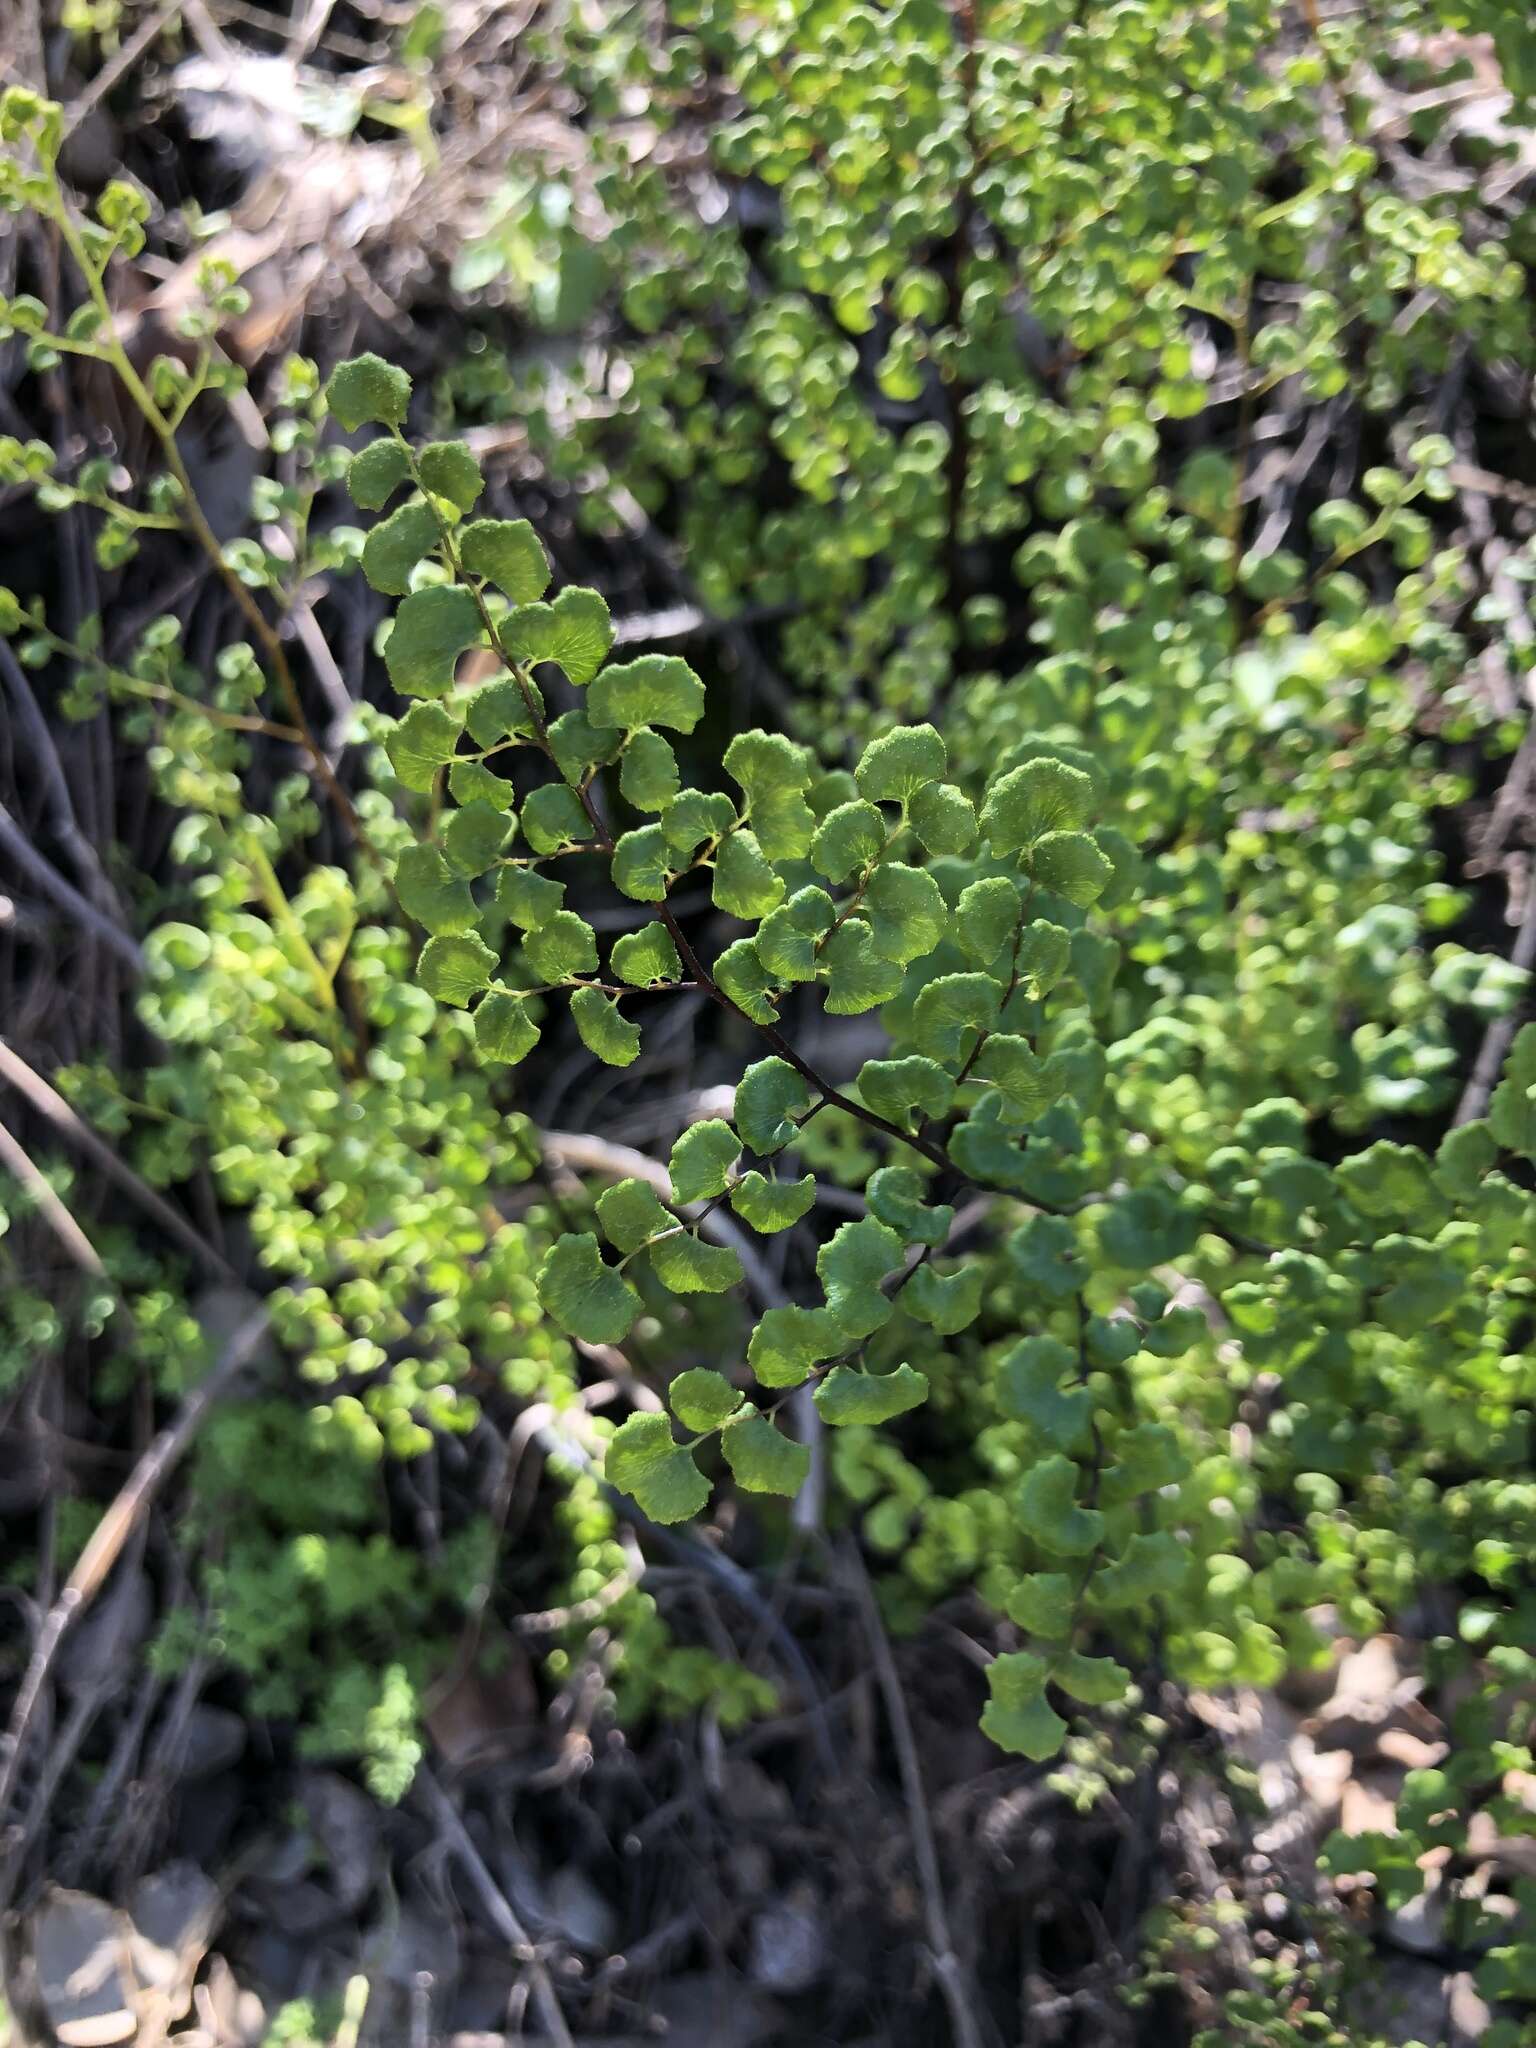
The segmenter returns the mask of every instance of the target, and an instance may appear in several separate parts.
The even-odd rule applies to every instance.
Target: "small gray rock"
[[[666,2048],[756,2048],[776,2032],[782,2014],[772,2001],[757,1993],[741,1979],[729,1973],[698,1973],[673,1977],[658,1986],[647,2018],[665,2025],[660,2037]]]
[[[443,1914],[432,1910],[425,1895],[402,1902],[386,1938],[369,1958],[371,1973],[393,1984],[411,1990],[423,1976],[435,1987],[452,1987],[457,1977],[459,1958],[458,1934],[453,1922]]]
[[[1386,1915],[1385,1931],[1395,1946],[1416,1954],[1433,1955],[1440,1951],[1445,1941],[1446,1905],[1436,1871],[1432,1883],[1406,1904]]]
[[[246,1727],[243,1718],[232,1710],[200,1703],[188,1715],[179,1754],[175,1760],[178,1778],[189,1784],[213,1777],[239,1760],[246,1746]]]
[[[548,1887],[545,1914],[547,1924],[574,1947],[606,1954],[612,1945],[616,1929],[616,1917],[608,1902],[580,1869],[574,1866],[565,1866],[556,1872]]]
[[[107,2048],[132,2039],[137,2030],[132,1981],[127,1964],[125,1922],[107,1903],[83,1893],[53,1890],[33,1923],[33,1947],[40,1999],[60,2048]]]
[[[781,1898],[754,1918],[750,1933],[748,1969],[752,1982],[764,1990],[783,1995],[804,1992],[817,1982],[825,1968],[826,1952],[822,1902],[814,1886],[802,1880],[791,1886]]]
[[[720,1801],[725,1813],[735,1821],[787,1822],[792,1816],[792,1803],[785,1787],[749,1758],[729,1761],[721,1774]]]
[[[303,1773],[300,1795],[328,1864],[328,1875],[339,1906],[350,1912],[362,1903],[377,1879],[380,1836],[380,1810],[366,1793],[338,1774],[316,1770]]]
[[[135,1654],[149,1633],[155,1607],[148,1577],[141,1569],[119,1572],[65,1640],[56,1667],[61,1687],[74,1694],[98,1687],[109,1696],[134,1678],[138,1669]]]
[[[129,1897],[128,1916],[133,1926],[128,1953],[139,1989],[139,2014],[149,2038],[186,2014],[191,2001],[192,1984],[219,1916],[219,1888],[194,1864],[181,1860],[139,1880]]]
[[[453,1990],[446,2018],[450,2039],[493,2033],[498,2024],[505,2020],[518,1980],[518,1972],[510,1956],[477,1952],[466,1960]]]
[[[1472,2048],[1472,2044],[1482,2041],[1492,2026],[1494,2018],[1493,2010],[1478,1991],[1473,1976],[1465,1971],[1448,1976],[1444,1984],[1449,2031],[1447,2038],[1448,2048]]]

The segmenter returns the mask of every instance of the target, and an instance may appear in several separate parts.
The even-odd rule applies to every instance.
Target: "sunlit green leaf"
[[[786,1062],[774,1056],[748,1067],[734,1093],[733,1122],[745,1146],[759,1156],[770,1155],[792,1141],[798,1119],[811,1106],[812,1096],[804,1079]]]
[[[595,934],[590,926],[576,913],[564,909],[556,911],[525,936],[524,949],[531,968],[543,983],[557,984],[573,976],[595,973],[598,959]]]
[[[413,845],[404,850],[396,867],[396,887],[402,908],[430,933],[463,933],[472,930],[479,916],[467,883],[453,873],[437,848],[427,845]]]
[[[596,1237],[588,1233],[562,1235],[544,1256],[537,1280],[540,1303],[557,1324],[571,1335],[590,1343],[621,1344],[641,1310],[640,1297],[617,1271],[603,1262]]]
[[[784,896],[785,884],[765,858],[754,833],[742,827],[727,834],[717,849],[712,880],[712,900],[717,908],[742,919],[758,919],[771,912]]]
[[[369,352],[340,363],[332,373],[325,390],[329,411],[346,432],[353,432],[369,422],[395,427],[404,424],[411,394],[411,381],[404,371]]]
[[[647,1181],[632,1177],[621,1180],[603,1191],[597,1198],[596,1209],[600,1225],[609,1242],[623,1255],[636,1251],[650,1239],[676,1226],[676,1220]]]
[[[745,792],[754,831],[768,860],[799,859],[807,853],[816,823],[803,795],[813,775],[809,752],[780,734],[758,730],[738,734],[726,749],[722,764]]]
[[[458,537],[459,557],[466,571],[491,582],[516,605],[532,604],[542,598],[549,582],[549,569],[544,550],[528,520],[480,519],[464,527]]]
[[[880,1374],[862,1372],[836,1365],[813,1396],[816,1408],[830,1426],[879,1425],[924,1403],[928,1394],[927,1376],[902,1363],[891,1372]]]
[[[688,1231],[680,1229],[654,1242],[648,1254],[658,1278],[672,1292],[683,1294],[725,1292],[743,1278],[739,1256],[729,1248],[708,1244]]]
[[[665,926],[658,922],[650,922],[637,931],[624,934],[614,941],[610,957],[612,970],[618,979],[636,987],[651,986],[681,980],[682,970],[675,946]]]
[[[440,543],[440,526],[431,506],[418,498],[406,502],[372,527],[363,546],[362,565],[366,578],[375,589],[390,595],[400,596],[410,588],[411,576],[418,563]]]
[[[679,792],[680,780],[676,756],[669,742],[659,733],[643,729],[631,736],[623,751],[620,772],[620,791],[628,802],[643,811],[659,811]]]
[[[1029,854],[1030,867],[1034,880],[1081,908],[1089,906],[1102,894],[1113,874],[1111,864],[1088,834],[1076,832],[1052,832],[1034,842]]]
[[[947,753],[942,737],[931,724],[896,729],[871,742],[864,750],[854,774],[861,796],[872,801],[907,802],[921,787],[941,780],[947,769]]]
[[[436,496],[447,499],[462,513],[468,513],[484,489],[484,480],[478,463],[467,443],[461,440],[428,443],[418,451],[417,464],[424,488]]]
[[[651,1520],[665,1525],[696,1517],[709,1501],[710,1488],[689,1450],[676,1444],[668,1417],[644,1411],[631,1416],[608,1442],[604,1463],[605,1476],[616,1489],[630,1495]]]
[[[456,1007],[466,1007],[473,996],[488,985],[497,963],[495,953],[474,933],[459,935],[439,935],[428,940],[418,961],[417,974],[422,986],[440,1001]]]
[[[901,1241],[894,1231],[872,1218],[842,1224],[817,1255],[816,1270],[825,1291],[828,1310],[846,1334],[855,1339],[868,1336],[891,1316],[891,1302],[879,1284],[901,1261]]]
[[[810,1449],[788,1439],[764,1416],[754,1411],[725,1425],[720,1438],[722,1450],[738,1484],[745,1490],[794,1497],[804,1482],[810,1467]]]
[[[742,1406],[742,1397],[721,1373],[701,1368],[685,1370],[672,1381],[667,1391],[668,1402],[677,1418],[687,1428],[703,1432],[717,1428]]]
[[[841,1354],[849,1348],[849,1337],[828,1310],[788,1306],[767,1309],[760,1320],[748,1346],[748,1362],[759,1382],[770,1389],[802,1385],[815,1365]]]
[[[429,791],[439,769],[453,757],[462,726],[460,719],[438,703],[415,703],[389,733],[384,745],[395,774],[404,787],[419,791]]]
[[[988,793],[980,818],[980,829],[998,855],[1030,850],[1046,835],[1066,834],[1078,837],[1091,818],[1094,799],[1093,780],[1082,771],[1051,757],[1038,756],[999,778]]]
[[[1057,1755],[1067,1734],[1067,1725],[1044,1698],[1049,1669],[1045,1659],[1028,1652],[1007,1652],[995,1658],[987,1667],[986,1675],[990,1696],[981,1718],[982,1731],[1002,1749],[1040,1762]]]
[[[475,1039],[481,1056],[488,1060],[515,1065],[524,1059],[538,1041],[539,1032],[522,997],[512,991],[492,990],[474,1010]]]
[[[753,1169],[740,1176],[731,1189],[731,1206],[754,1230],[768,1235],[790,1227],[808,1214],[815,1201],[816,1185],[814,1176],[808,1174],[795,1181],[772,1181]]]
[[[385,663],[392,682],[403,694],[421,697],[438,697],[452,687],[459,657],[480,639],[482,627],[479,611],[469,591],[460,585],[434,585],[403,598],[385,647]]]
[[[1026,1474],[1018,1495],[1019,1523],[1025,1534],[1043,1550],[1056,1555],[1077,1557],[1091,1555],[1103,1537],[1104,1517],[1099,1510],[1077,1505],[1078,1466],[1058,1451],[1033,1466]]]
[[[680,1204],[707,1200],[725,1191],[730,1170],[741,1154],[742,1142],[730,1124],[718,1119],[707,1119],[691,1126],[680,1135],[672,1149],[669,1169],[675,1198]]]
[[[364,510],[380,510],[393,492],[410,474],[409,450],[392,438],[380,438],[354,456],[347,471],[347,487],[355,503]]]
[[[521,662],[531,665],[550,660],[563,668],[569,680],[579,687],[591,683],[612,644],[613,634],[607,605],[597,592],[576,586],[562,590],[553,602],[529,604],[514,611],[503,630],[504,642]],[[591,713],[598,724],[623,724],[622,720],[608,717],[603,711]]]
[[[465,878],[476,878],[493,866],[509,838],[510,822],[503,812],[484,800],[475,799],[459,804],[445,824],[442,837],[443,852],[451,869]]]
[[[832,881],[842,881],[856,869],[865,866],[879,855],[885,843],[886,829],[883,817],[874,805],[866,801],[854,801],[838,807],[817,826],[810,848],[811,861],[818,871]]]
[[[587,701],[591,717],[598,723],[631,731],[644,727],[661,726],[691,734],[704,710],[704,688],[696,674],[681,657],[651,654],[622,665],[608,666],[592,684]]]
[[[626,1067],[637,1058],[641,1048],[641,1036],[638,1026],[623,1014],[616,999],[594,988],[579,988],[571,996],[571,1016],[584,1045],[600,1060],[611,1066]]]
[[[547,924],[561,911],[567,885],[530,867],[503,866],[498,875],[495,901],[498,909],[515,925],[526,932],[532,932]]]

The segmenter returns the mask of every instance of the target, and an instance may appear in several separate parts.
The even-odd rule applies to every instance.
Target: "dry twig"
[[[104,915],[32,846],[31,841],[4,805],[0,803],[0,846],[48,899],[78,925],[113,950],[134,975],[142,973],[143,957],[136,941]]]
[[[78,1115],[59,1093],[27,1064],[4,1039],[0,1037],[0,1081],[6,1082],[121,1188],[179,1244],[219,1280],[237,1284],[238,1276],[224,1259],[165,1198],[141,1179]]]
[[[10,1131],[0,1122],[0,1163],[33,1198],[41,1215],[71,1260],[83,1270],[99,1278],[104,1277],[105,1269],[94,1247],[63,1201]]]
[[[955,2048],[982,2048],[982,2037],[952,1938],[934,1834],[923,1784],[920,1759],[900,1679],[863,1560],[851,1541],[842,1552],[867,1636],[897,1758],[909,1818],[927,1934],[935,1972],[951,2018]]]
[[[0,1773],[0,1818],[9,1811],[33,1715],[65,1635],[100,1590],[126,1543],[195,1437],[209,1410],[231,1387],[268,1331],[269,1314],[264,1305],[244,1320],[202,1382],[184,1399],[172,1421],[156,1436],[101,1519],[43,1623],[12,1711]],[[0,1896],[7,1885],[0,1880]]]
[[[1519,1009],[1493,1019],[1487,1027],[1474,1066],[1452,1122],[1456,1128],[1483,1115],[1520,1022]],[[1536,858],[1527,876],[1525,911],[1510,956],[1510,964],[1528,971],[1536,961]]]
[[[575,2048],[547,1966],[534,1941],[495,1880],[468,1833],[459,1812],[425,1764],[417,1772],[413,1787],[470,1883],[496,1931],[528,1971],[534,2008],[551,2039],[565,2048]]]

